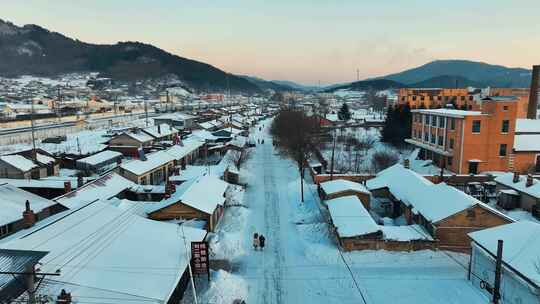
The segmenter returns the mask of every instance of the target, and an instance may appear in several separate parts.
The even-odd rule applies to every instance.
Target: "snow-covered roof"
[[[0,226],[2,226],[22,219],[22,215],[25,208],[25,203],[28,199],[30,203],[30,208],[36,213],[38,213],[44,209],[56,204],[56,202],[46,199],[29,192],[20,189],[10,184],[2,184],[0,187]]]
[[[204,142],[199,140],[195,138],[189,138],[185,140],[182,140],[182,145],[175,145],[171,147],[164,151],[172,157],[177,160],[179,160],[196,150],[204,145]]]
[[[536,179],[533,179],[533,185],[527,187],[526,184],[527,176],[520,176],[518,182],[516,183],[513,182],[513,173],[507,172],[509,173],[504,173],[499,175],[495,178],[495,182],[503,185],[518,191],[540,199],[540,181]]]
[[[172,205],[180,202],[181,198],[185,191],[191,187],[191,185],[197,180],[189,180],[184,182],[176,187],[174,193],[172,193],[170,197],[162,200],[158,202],[154,202],[145,204],[145,213],[150,214],[157,211]]]
[[[193,136],[198,138],[202,140],[207,140],[212,141],[218,139],[219,137],[214,136],[212,133],[206,130],[195,130],[191,132]]]
[[[365,208],[360,200],[355,195],[338,198],[326,201],[334,227],[335,226],[340,237],[351,237],[364,235],[380,231],[380,228]]]
[[[143,132],[125,132],[124,134],[142,143],[148,142],[153,140],[153,137]]]
[[[46,178],[38,179],[16,179],[0,178],[0,184],[7,183],[14,186],[18,188],[43,188],[60,189],[64,189],[64,184],[67,180],[58,180]],[[69,181],[73,188],[76,184],[76,180],[75,183]]]
[[[40,260],[40,269],[44,272],[55,272],[59,268],[62,275],[54,279],[61,283],[110,291],[126,295],[128,294],[150,303],[167,303],[187,266],[186,249],[190,251],[189,244],[193,241],[202,241],[207,231],[185,226],[181,231],[177,225],[146,219],[122,209],[100,201],[75,210],[68,210],[37,223],[34,227],[19,232],[0,241],[3,248],[10,249],[46,251],[50,253]],[[184,248],[183,235],[185,235],[188,248]],[[90,293],[86,296],[96,296],[96,294]],[[82,295],[74,293],[75,298]]]
[[[410,112],[418,113],[436,115],[454,117],[475,116],[483,115],[482,114],[482,112],[478,111],[468,111],[464,110],[448,109],[416,109],[418,110],[413,110]]]
[[[498,240],[503,240],[503,261],[533,281],[540,286],[540,272],[536,269],[540,260],[540,224],[525,220],[509,224],[469,233],[469,236],[477,243],[489,251],[491,254],[496,255],[497,250]]]
[[[168,124],[163,123],[158,126],[157,125],[148,127],[143,129],[144,132],[154,137],[155,138],[160,138],[172,135],[178,133],[178,132],[179,131],[172,127]]]
[[[540,134],[519,134],[514,136],[514,145],[513,147],[515,151],[540,151]]]
[[[246,145],[248,138],[243,136],[237,136],[237,137],[227,143],[227,145],[234,146],[240,148],[244,148]]]
[[[433,238],[426,232],[422,226],[418,225],[413,225],[391,226],[383,226],[379,226],[383,233],[385,240],[402,241],[425,240],[433,240]]]
[[[146,155],[146,160],[137,159],[126,162],[121,164],[119,167],[130,172],[136,175],[141,175],[147,172],[160,167],[176,159],[170,154],[164,150],[160,151],[149,154]]]
[[[338,179],[319,183],[324,192],[328,195],[330,195],[346,191],[352,191],[364,193],[369,194],[369,190],[362,184],[343,179]]]
[[[383,188],[387,187],[394,197],[413,209],[413,212],[422,214],[427,220],[435,223],[457,213],[477,205],[501,216],[511,220],[499,212],[485,204],[461,191],[444,183],[434,184],[411,170],[404,168],[401,164],[397,164],[378,173],[376,177],[367,181],[367,188],[371,190]]]
[[[82,163],[84,163],[93,166],[97,165],[102,163],[122,156],[122,153],[114,151],[109,150],[105,150],[107,151],[100,152],[91,156],[77,160],[77,162]]]
[[[2,155],[4,156],[0,156],[0,160],[4,161],[5,163],[9,164],[14,167],[23,172],[26,172],[36,167],[38,167],[33,161],[24,157],[20,155]]]
[[[217,205],[223,205],[225,201],[225,193],[229,184],[222,180],[212,175],[206,175],[193,182],[180,198],[183,203],[211,215],[217,207]]]
[[[36,159],[39,163],[47,165],[55,162],[55,159],[46,155],[38,153],[36,153]]]
[[[516,119],[516,125],[515,132],[518,133],[540,133],[540,119]]]
[[[86,184],[80,188],[57,198],[54,200],[71,209],[78,208],[99,199],[106,200],[116,196],[120,193],[130,188],[136,184],[115,173],[110,173],[103,176],[96,180]]]

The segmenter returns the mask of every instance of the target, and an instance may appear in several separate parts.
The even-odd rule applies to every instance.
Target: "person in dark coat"
[[[265,245],[265,238],[261,233],[259,236],[259,246],[261,250],[263,250]]]

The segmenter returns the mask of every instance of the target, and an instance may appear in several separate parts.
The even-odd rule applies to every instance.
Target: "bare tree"
[[[237,168],[239,168],[250,158],[252,154],[252,150],[249,149],[245,149],[241,151],[230,151],[233,153],[229,153],[229,159],[235,164]]]
[[[286,156],[293,160],[296,164],[300,174],[301,184],[301,197],[303,203],[304,197],[303,181],[306,163],[310,159],[317,141],[317,136],[319,132],[319,125],[316,120],[308,116],[302,111],[294,109],[285,109],[280,111],[273,121],[270,131],[273,137],[275,143],[281,154]]]
[[[382,150],[375,152],[372,156],[371,164],[373,172],[377,173],[397,163],[399,159],[399,157],[397,153],[393,151],[389,150]]]

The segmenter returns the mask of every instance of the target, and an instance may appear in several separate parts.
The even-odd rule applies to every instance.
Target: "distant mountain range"
[[[351,83],[326,89],[326,91],[334,91],[339,89],[360,90],[370,89],[381,90],[391,88],[413,87],[414,88],[436,88],[477,87],[529,87],[531,78],[531,70],[520,68],[510,68],[498,65],[493,65],[485,63],[463,60],[437,60],[415,68],[398,73]]]
[[[8,22],[0,20],[0,72],[0,76],[12,77],[27,74],[45,76],[53,76],[66,73],[90,71],[99,72],[104,76],[119,80],[133,80],[157,77],[173,74],[186,84],[195,89],[226,91],[229,87],[232,92],[242,92],[257,93],[261,91],[260,87],[245,79],[225,72],[211,65],[177,56],[151,45],[138,42],[122,42],[112,45],[99,45],[82,42],[48,30],[36,25],[27,25],[20,27]]]
[[[330,92],[340,89],[349,89],[362,90],[369,89],[382,90],[390,88],[413,87],[423,87],[428,88],[437,87],[448,88],[472,86],[477,87],[529,87],[531,70],[520,68],[511,68],[479,62],[463,60],[437,60],[402,72],[355,82],[328,86],[323,89],[313,86],[307,86],[284,80],[265,80],[257,77],[233,75],[208,64],[177,56],[151,45],[138,42],[122,42],[112,45],[101,45],[82,42],[48,30],[36,25],[27,25],[20,27],[0,19],[0,76],[12,77],[25,74],[41,76],[52,76],[73,72],[100,72],[101,76],[128,81],[174,75],[183,83],[193,89],[205,91],[224,91],[229,89],[234,92],[259,93],[269,89],[276,91],[322,91]]]

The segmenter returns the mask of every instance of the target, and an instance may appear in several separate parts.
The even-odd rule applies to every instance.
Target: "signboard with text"
[[[192,242],[191,244],[192,262],[192,270],[194,274],[209,274],[209,250],[207,242]]]

